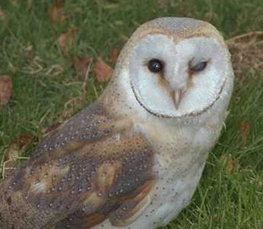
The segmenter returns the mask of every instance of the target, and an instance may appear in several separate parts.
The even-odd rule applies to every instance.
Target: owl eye
[[[163,69],[163,62],[158,59],[151,59],[148,63],[148,68],[151,72],[156,73],[161,72]]]
[[[199,72],[204,70],[205,69],[207,65],[207,61],[202,61],[204,62],[201,62],[192,67],[191,66],[191,71],[195,72]]]

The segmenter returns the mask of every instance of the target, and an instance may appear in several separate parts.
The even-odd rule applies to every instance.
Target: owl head
[[[229,78],[233,76],[229,52],[223,38],[214,26],[206,22],[187,18],[159,18],[146,23],[137,29],[125,46],[120,56],[117,66],[117,73],[114,80],[118,80],[123,84],[128,83],[133,95],[141,106],[147,111],[156,116],[173,118],[174,117],[195,116],[209,109],[220,97]]]

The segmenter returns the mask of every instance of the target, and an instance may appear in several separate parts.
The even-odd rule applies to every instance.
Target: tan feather
[[[131,136],[130,129],[126,126],[132,127],[130,122],[115,122],[113,118],[108,117],[103,108],[96,104],[74,117],[58,130],[47,136],[33,156],[22,168],[1,185],[0,213],[1,215],[0,222],[7,228],[15,227],[31,229],[43,228],[47,225],[57,224],[57,229],[69,225],[73,228],[88,228],[100,222],[109,217],[113,218],[114,212],[119,208],[123,201],[131,201],[140,202],[142,198],[146,196],[150,189],[142,188],[152,180],[153,152],[150,145],[141,134],[135,133]],[[82,123],[83,117],[87,120],[84,127],[77,123]],[[120,135],[120,140],[116,142],[116,135]],[[139,189],[144,192],[138,194]],[[3,218],[8,220],[4,223]],[[139,208],[138,203],[135,208]]]

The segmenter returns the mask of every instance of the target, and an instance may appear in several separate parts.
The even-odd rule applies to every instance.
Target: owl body
[[[66,229],[104,229],[153,229],[168,224],[189,202],[199,182],[208,153],[217,141],[227,115],[227,109],[233,86],[233,74],[229,54],[222,37],[214,27],[207,23],[188,18],[160,18],[142,25],[134,34],[122,50],[112,79],[102,95],[95,103],[72,118],[50,134],[38,145],[29,161],[0,185],[0,229]]]
[[[108,219],[103,224],[103,228],[100,224],[93,229],[108,228],[139,229],[152,229],[167,225],[184,207],[188,205],[201,177],[208,154],[218,139],[228,113],[227,109],[233,88],[233,74],[230,70],[228,82],[222,92],[220,100],[215,103],[211,109],[197,116],[186,117],[182,117],[176,120],[169,118],[165,119],[155,116],[148,112],[140,105],[136,102],[136,98],[128,93],[130,82],[128,78],[125,83],[117,84],[109,88],[112,92],[105,91],[105,97],[102,101],[106,101],[105,106],[109,108],[109,113],[116,114],[116,109],[110,109],[110,105],[115,103],[120,105],[117,109],[121,119],[131,118],[132,126],[130,131],[143,133],[145,138],[149,141],[151,145],[155,150],[153,169],[153,173],[156,180],[148,196],[147,200],[139,218],[128,226],[120,227],[113,227]],[[119,73],[123,76],[128,75],[127,73]]]

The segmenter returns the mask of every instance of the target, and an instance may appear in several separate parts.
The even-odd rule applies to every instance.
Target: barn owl
[[[70,119],[43,139],[33,152],[31,159],[9,177],[3,181],[0,187],[0,229],[6,229],[154,229],[168,224],[190,201],[200,179],[208,153],[217,141],[227,114],[227,109],[232,92],[234,75],[231,64],[229,51],[220,33],[210,23],[188,18],[171,18],[155,19],[140,26],[131,37],[121,52],[111,81],[101,96],[92,104]]]

